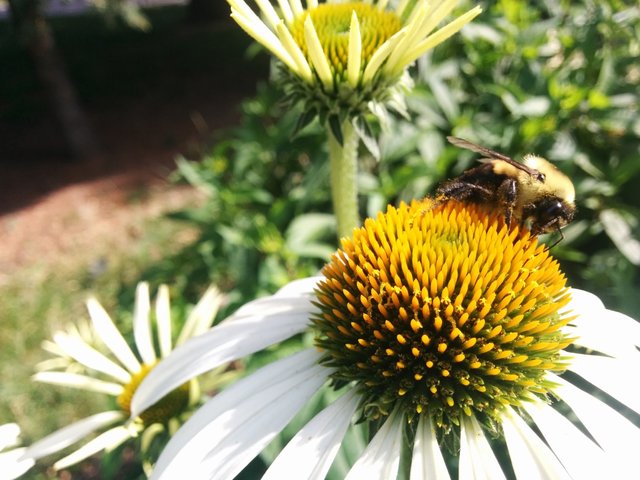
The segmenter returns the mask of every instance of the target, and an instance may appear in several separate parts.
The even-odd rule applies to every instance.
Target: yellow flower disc
[[[353,381],[362,395],[363,415],[372,419],[387,415],[397,406],[401,406],[410,419],[421,414],[428,414],[446,432],[464,416],[473,413],[486,425],[494,425],[505,405],[518,405],[533,392],[544,396],[550,387],[542,378],[547,370],[562,371],[565,366],[559,352],[573,341],[560,330],[571,319],[557,313],[569,300],[564,276],[544,245],[516,227],[508,230],[501,216],[486,211],[480,206],[466,205],[453,201],[438,205],[426,200],[388,208],[387,212],[367,221],[350,239],[343,240],[342,247],[323,270],[326,279],[318,286],[317,297],[321,313],[314,319],[318,346],[326,351],[325,363],[337,369],[333,379],[338,385]]]
[[[359,20],[362,43],[362,64],[364,68],[373,54],[382,44],[402,27],[402,21],[395,13],[379,9],[372,5],[362,2],[352,2],[348,3],[324,3],[298,17],[290,28],[293,36],[305,55],[309,59],[304,33],[304,23],[308,15],[310,15],[318,35],[320,42],[329,61],[334,77],[343,78],[347,69],[349,45],[349,34],[352,14],[354,10]]]
[[[189,404],[190,388],[188,382],[173,390],[160,400],[143,412],[140,417],[146,427],[154,423],[165,423],[170,419],[175,417],[184,412]],[[134,375],[126,386],[123,392],[117,397],[117,402],[121,409],[129,415],[131,411],[130,407],[132,398],[137,388],[153,367],[155,365],[142,365],[141,370]]]

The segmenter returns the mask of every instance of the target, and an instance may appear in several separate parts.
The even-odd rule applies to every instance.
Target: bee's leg
[[[513,210],[516,202],[517,194],[517,183],[515,179],[511,178],[506,178],[500,185],[498,188],[498,194],[499,198],[505,206],[505,224],[509,227],[511,222]]]
[[[486,200],[491,198],[492,191],[482,186],[455,179],[457,180],[452,180],[440,186],[436,192],[436,201],[441,203],[452,198],[459,201],[471,201]]]

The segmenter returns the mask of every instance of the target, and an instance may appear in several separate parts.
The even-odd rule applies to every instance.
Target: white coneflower
[[[26,447],[7,449],[19,445],[20,428],[16,423],[9,423],[0,426],[0,475],[7,480],[12,480],[19,477],[28,471],[35,463],[33,459],[25,456]]]
[[[159,289],[155,306],[155,341],[151,319],[151,307],[148,283],[141,283],[137,285],[133,322],[133,330],[136,352],[132,350],[107,313],[94,297],[87,302],[92,328],[81,327],[55,333],[52,340],[44,343],[44,349],[57,356],[39,364],[40,371],[33,376],[36,381],[102,393],[115,397],[119,409],[96,414],[67,426],[38,441],[26,449],[25,457],[36,460],[62,450],[98,432],[103,432],[69,455],[57,461],[53,468],[60,469],[72,465],[99,451],[114,448],[131,438],[141,435],[145,445],[168,424],[172,430],[179,426],[178,419],[199,394],[196,382],[187,382],[173,389],[130,422],[130,401],[138,385],[160,360],[170,354],[173,340],[168,287],[163,284]],[[213,287],[207,291],[186,320],[176,342],[179,345],[209,329],[221,303],[223,296]],[[157,339],[159,352],[154,345]]]
[[[205,404],[174,436],[158,460],[153,478],[172,479],[188,470],[193,478],[232,479],[277,435],[319,388],[340,388],[345,394],[321,411],[298,432],[271,465],[264,478],[324,478],[347,431],[355,418],[378,430],[346,478],[394,479],[398,473],[403,444],[411,450],[410,479],[449,479],[448,465],[455,461],[460,478],[502,479],[513,474],[520,480],[629,478],[638,471],[637,449],[640,444],[640,428],[599,399],[603,392],[631,410],[640,413],[639,324],[626,316],[606,309],[593,294],[567,288],[556,259],[526,231],[506,228],[503,218],[480,208],[451,201],[437,207],[427,200],[393,208],[366,223],[345,241],[320,276],[292,283],[274,295],[251,302],[202,336],[181,346],[145,379],[131,402],[134,416],[184,381],[209,369],[264,348],[305,330],[315,331],[317,349],[303,351],[269,365],[239,381]],[[496,459],[494,438],[509,450]]]
[[[302,105],[299,129],[318,116],[328,130],[332,198],[339,237],[348,236],[355,227],[360,225],[357,203],[357,155],[360,138],[375,157],[380,153],[367,120],[370,113],[386,125],[388,108],[405,113],[404,97],[412,83],[407,70],[419,57],[457,32],[481,12],[480,7],[475,7],[439,29],[440,24],[453,10],[459,0],[428,1],[424,0],[404,0],[392,3],[387,0],[307,2],[304,8],[300,0],[278,0],[276,8],[269,0],[255,0],[261,15],[256,14],[244,0],[227,0],[231,7],[231,16],[248,34],[265,47],[280,61],[276,76],[287,99]]]

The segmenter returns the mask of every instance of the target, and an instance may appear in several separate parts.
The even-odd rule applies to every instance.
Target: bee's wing
[[[492,159],[504,161],[516,168],[526,173],[538,181],[544,182],[545,178],[544,174],[521,163],[516,161],[505,155],[485,147],[476,144],[467,140],[458,137],[448,136],[447,139],[450,143],[458,147],[470,150],[485,156],[487,158],[480,160],[483,161],[492,160]]]

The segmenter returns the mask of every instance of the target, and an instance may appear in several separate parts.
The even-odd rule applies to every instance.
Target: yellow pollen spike
[[[360,338],[357,340],[360,345],[364,347],[369,347],[370,345],[370,343],[364,339]]]
[[[440,332],[441,328],[442,328],[443,322],[442,318],[440,316],[436,316],[434,319],[434,329],[438,332]]]
[[[396,367],[399,369],[403,369],[407,367],[403,361],[397,361],[396,363]]]
[[[416,408],[416,413],[421,414],[423,410],[423,406],[421,405],[417,405]]]
[[[387,371],[383,371],[382,374],[383,376],[389,378],[387,377],[391,377],[395,375],[393,374],[395,373]]]
[[[437,349],[439,353],[443,353],[447,350],[447,346],[448,347],[446,343],[439,343]]]
[[[423,375],[417,373],[415,374],[414,375],[414,380],[419,381],[423,379]]]
[[[426,346],[428,346],[430,344],[431,340],[428,335],[424,334],[421,337],[421,342]]]
[[[378,330],[374,330],[373,333],[374,337],[378,340],[384,340],[384,335]]]
[[[462,362],[466,357],[464,353],[459,353],[453,357],[453,361],[457,363]]]
[[[399,334],[396,337],[397,341],[402,345],[404,345],[408,342],[407,341],[403,335]]]
[[[413,356],[417,358],[418,357],[420,356],[420,350],[418,348],[414,347],[412,347],[411,352]]]
[[[358,323],[354,322],[351,322],[351,327],[356,331],[359,333],[362,333],[363,331],[362,327]]]
[[[385,353],[389,356],[393,356],[395,355],[395,351],[389,348],[387,348],[386,350],[385,348]]]
[[[423,325],[422,324],[419,320],[415,319],[412,319],[410,322],[410,326],[413,332],[416,333],[419,331],[421,331],[423,329]]]
[[[432,368],[434,365],[433,361],[429,360],[424,364],[428,367],[426,368]]]
[[[385,320],[384,324],[387,329],[391,332],[395,332],[395,327],[389,320]]]
[[[432,385],[429,390],[430,390],[431,393],[435,395],[438,391],[437,387],[434,385]]]
[[[446,369],[444,369],[441,371],[441,375],[444,377],[449,377],[450,375],[450,371]]]
[[[455,403],[454,402],[453,398],[449,397],[447,397],[446,402],[449,407],[453,407]]]
[[[407,390],[402,388],[401,387],[398,391],[398,395],[400,396],[404,396],[407,392]]]

